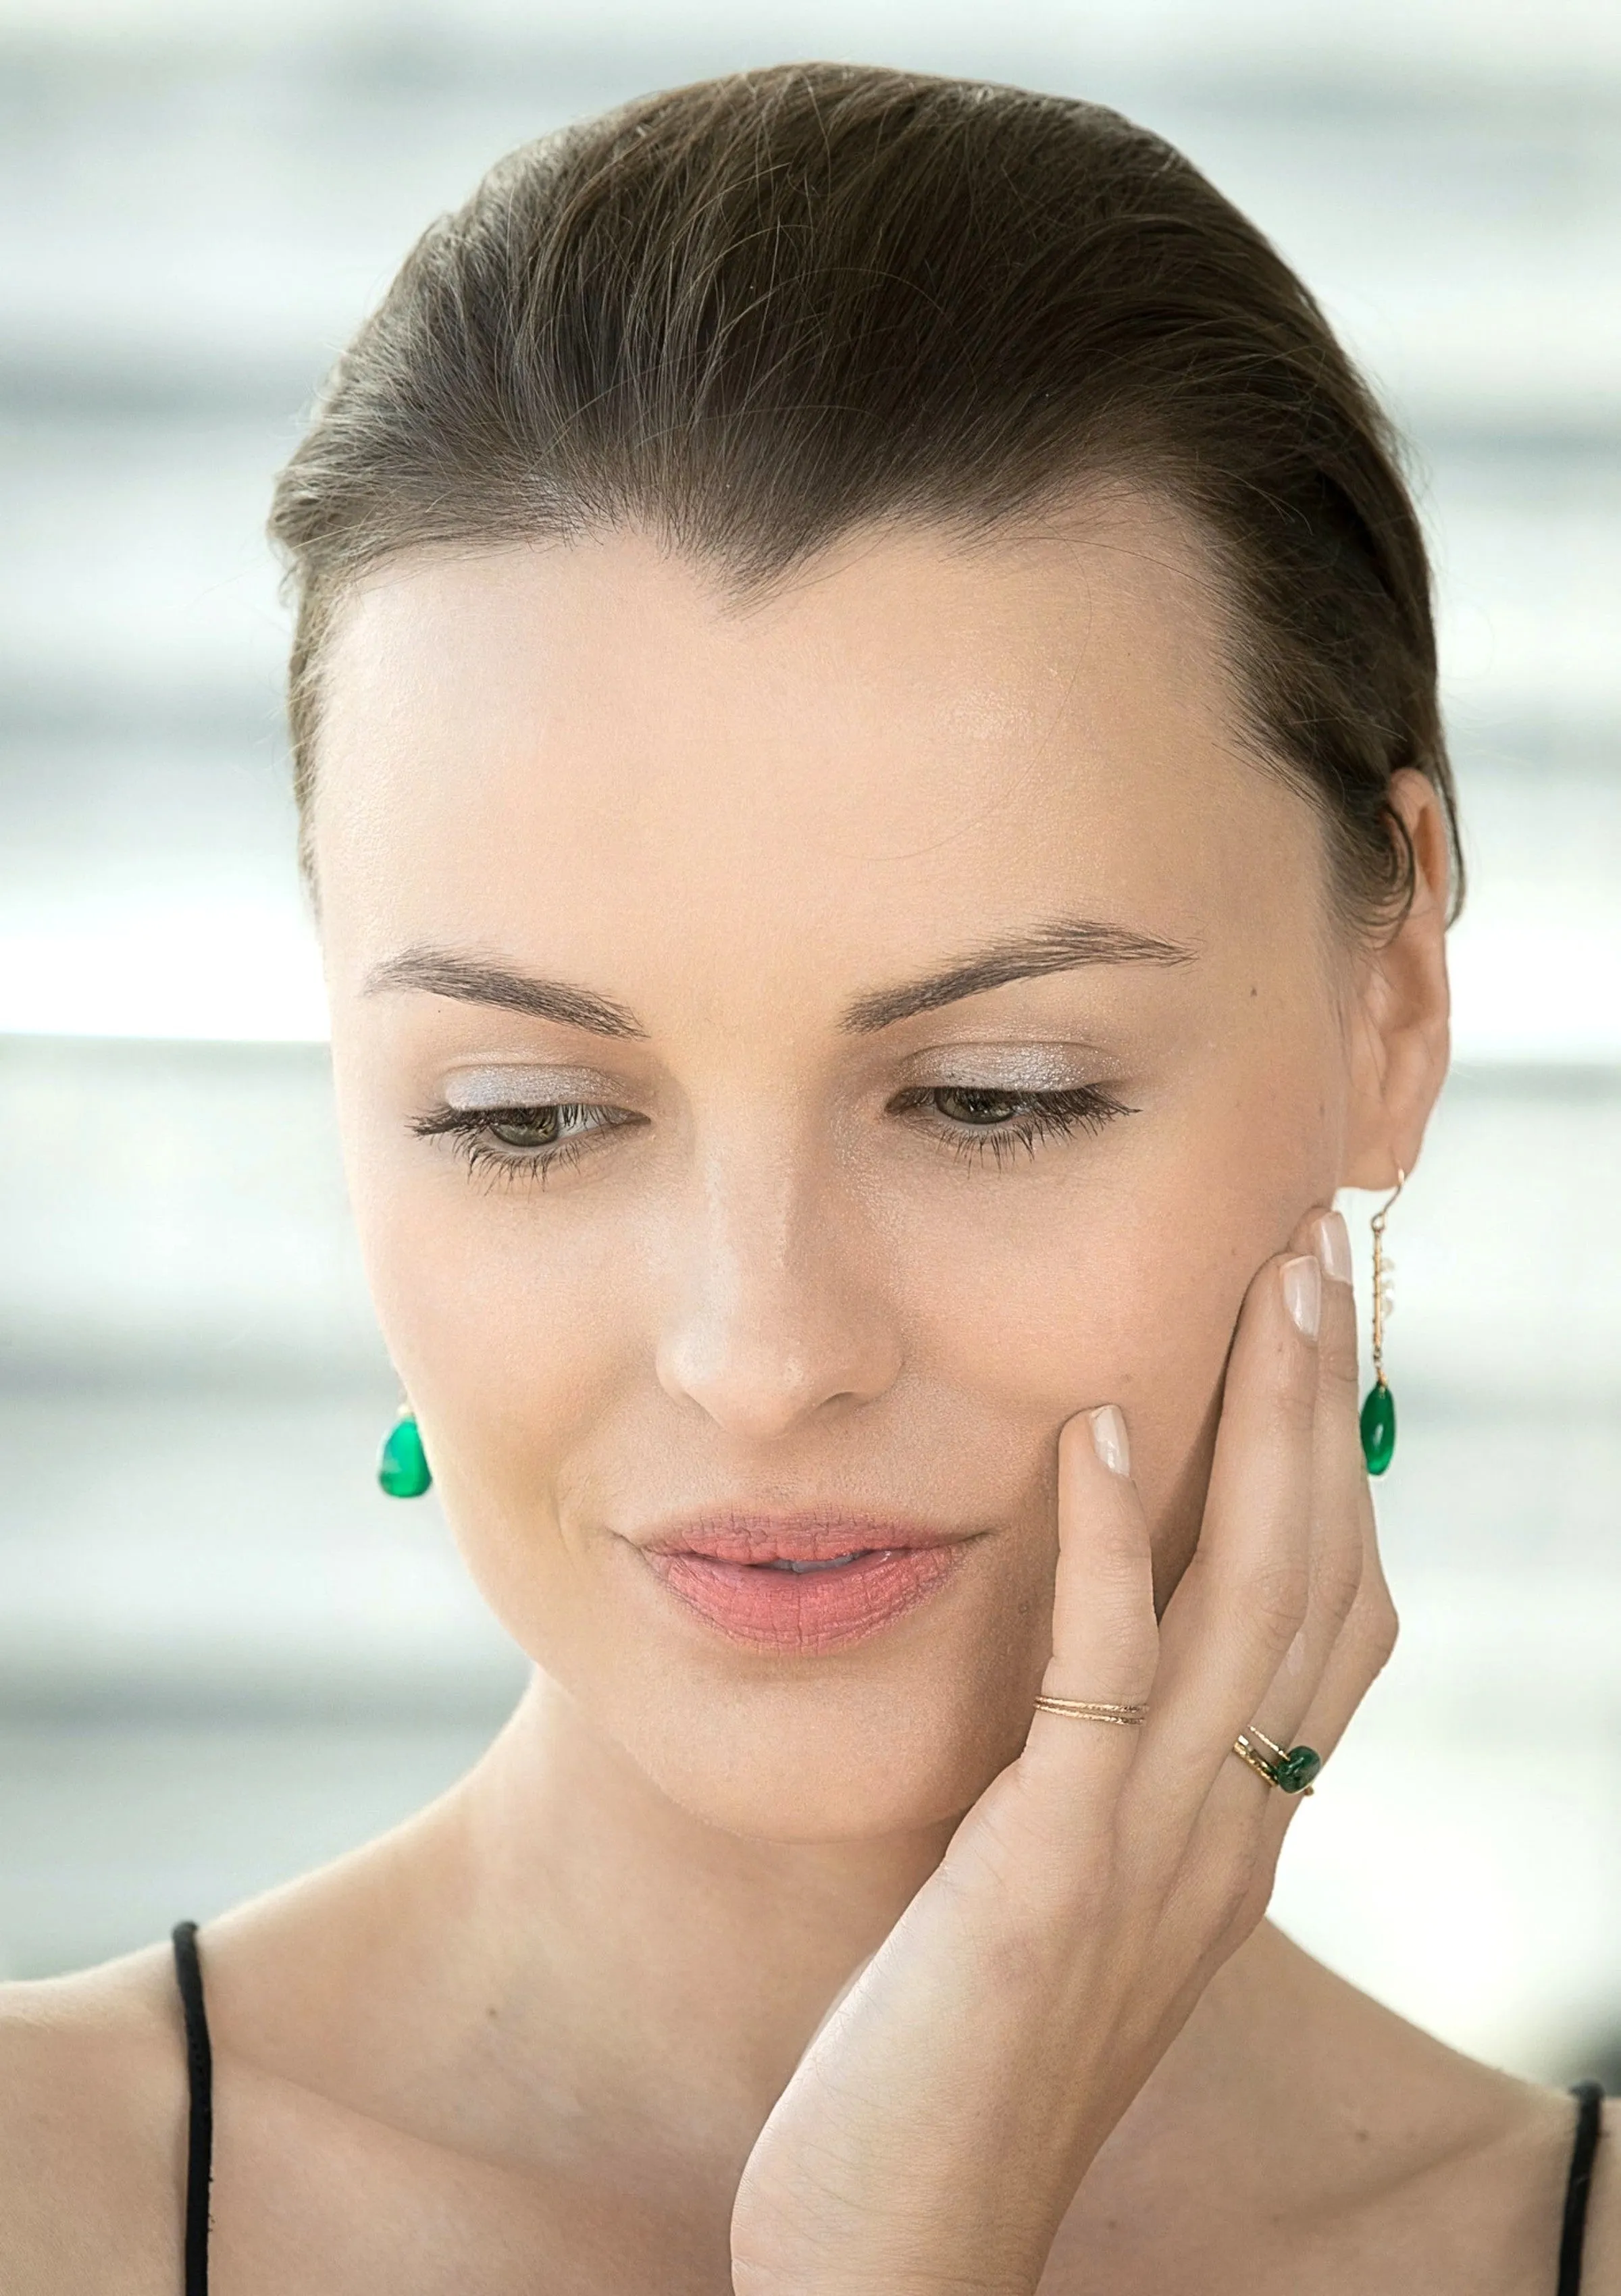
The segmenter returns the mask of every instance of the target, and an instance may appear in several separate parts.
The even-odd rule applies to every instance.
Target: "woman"
[[[397,1490],[434,1476],[477,1581],[537,1670],[513,1722],[462,1784],[398,1833],[163,1949],[10,1997],[0,2030],[0,2282],[37,2296],[180,2286],[196,2292],[722,2292],[757,2296],[1575,2291],[1621,2287],[1621,2202],[1591,2103],[1526,2087],[1457,2058],[1312,1964],[1263,1920],[1282,1833],[1392,1645],[1354,1398],[1356,1314],[1337,1189],[1399,1187],[1444,1078],[1454,837],[1421,538],[1382,422],[1309,298],[1264,242],[1181,159],[1107,112],[1008,90],[810,66],[659,96],[514,156],[421,244],[339,367],[275,506],[300,605],[292,706],[307,864],[325,947],[344,1150],[382,1322],[410,1402],[386,1458]]]

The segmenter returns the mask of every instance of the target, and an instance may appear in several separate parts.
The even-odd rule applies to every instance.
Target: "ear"
[[[1368,952],[1358,969],[1351,1014],[1352,1070],[1344,1186],[1373,1189],[1395,1186],[1398,1168],[1410,1174],[1416,1165],[1428,1119],[1446,1072],[1450,1050],[1450,996],[1444,945],[1451,886],[1451,858],[1445,821],[1436,791],[1426,775],[1404,768],[1392,776],[1391,804],[1407,832],[1414,858],[1413,899],[1396,933]]]

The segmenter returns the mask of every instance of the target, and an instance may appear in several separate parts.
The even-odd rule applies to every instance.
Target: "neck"
[[[944,1852],[950,1825],[874,1840],[793,1844],[739,1837],[706,1824],[664,1796],[552,1685],[538,1677],[506,1729],[447,1808],[458,1833],[457,1863],[472,1881],[466,1904],[480,1985],[520,2054],[555,2065],[564,2052],[573,2090],[617,2119],[628,2113],[642,2127],[668,2112],[672,2142],[695,2127],[697,2097],[724,2152],[748,2147],[818,2024],[851,1976],[878,1946]]]
[[[499,2059],[521,2113],[538,2090],[568,2098],[570,2112],[600,2140],[657,2158],[728,2193],[761,2126],[821,2019],[942,1857],[951,1826],[871,1840],[799,1844],[740,1838],[707,1824],[665,1797],[554,1687],[539,1678],[505,1733],[440,1813],[457,1833],[447,1866],[467,1926],[468,2017],[500,2039]],[[1154,2161],[1226,2156],[1236,2118],[1251,2146],[1278,2114],[1281,2063],[1308,2051],[1328,1975],[1264,1924],[1218,1974],[1089,2179],[1089,2192],[1121,2179],[1134,2187]]]

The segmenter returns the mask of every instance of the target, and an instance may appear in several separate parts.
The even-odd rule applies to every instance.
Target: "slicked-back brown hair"
[[[307,435],[278,481],[271,522],[299,602],[290,696],[298,796],[307,820],[315,768],[323,649],[335,608],[358,577],[404,552],[547,539],[622,525],[650,530],[746,587],[784,573],[854,526],[904,519],[973,535],[1035,514],[1086,480],[1149,486],[1191,514],[1228,598],[1240,704],[1257,748],[1320,806],[1341,903],[1362,922],[1400,914],[1414,862],[1389,800],[1393,773],[1417,767],[1436,785],[1455,837],[1453,790],[1441,732],[1427,553],[1388,425],[1310,295],[1265,240],[1188,161],[1155,135],[1102,108],[1039,94],[866,68],[807,64],[746,73],[652,96],[520,149],[494,168],[463,209],[430,227],[330,377]]]

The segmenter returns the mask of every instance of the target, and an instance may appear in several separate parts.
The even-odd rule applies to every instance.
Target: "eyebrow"
[[[1029,931],[995,937],[941,970],[894,988],[871,992],[854,1000],[843,1013],[841,1026],[851,1033],[874,1033],[904,1020],[1022,979],[1035,978],[1085,966],[1137,964],[1179,965],[1193,959],[1192,948],[1094,920],[1061,917]]]
[[[391,989],[416,989],[458,1001],[516,1012],[612,1038],[644,1038],[649,1034],[629,1008],[588,989],[518,972],[500,963],[430,947],[416,947],[374,968],[364,985],[366,995]]]
[[[1196,952],[1187,947],[1098,921],[1061,917],[1028,931],[996,937],[931,973],[859,996],[844,1008],[838,1024],[846,1034],[876,1034],[899,1021],[1018,980],[1088,966],[1128,964],[1177,965],[1191,961]],[[521,972],[498,961],[430,947],[416,947],[380,964],[366,978],[366,993],[411,988],[459,1001],[513,1011],[610,1038],[646,1039],[650,1033],[628,1006],[579,986]]]

